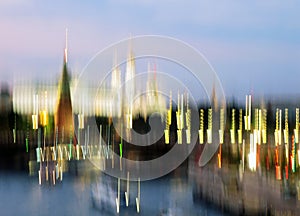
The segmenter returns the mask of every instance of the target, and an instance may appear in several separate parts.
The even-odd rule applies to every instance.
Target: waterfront
[[[220,82],[208,62],[188,46],[172,39],[148,36],[121,42],[116,47],[123,47],[122,52],[126,60],[123,66],[108,64],[105,70],[111,70],[111,76],[97,76],[108,80],[99,80],[99,83],[108,82],[101,87],[97,87],[97,80],[87,74],[95,62],[100,70],[98,63],[103,61],[101,52],[86,69],[86,75],[77,80],[75,87],[70,79],[67,63],[67,40],[64,55],[64,62],[60,80],[56,88],[45,85],[14,85],[12,97],[13,109],[8,109],[4,114],[2,153],[4,163],[0,166],[27,170],[30,176],[12,177],[20,181],[11,180],[8,174],[8,184],[3,182],[3,194],[10,203],[21,203],[16,210],[10,204],[6,214],[21,214],[20,210],[30,215],[87,215],[99,214],[106,215],[221,215],[227,213],[231,215],[297,215],[299,211],[299,189],[298,170],[300,165],[299,134],[299,124],[300,120],[298,104],[282,107],[275,106],[264,100],[254,100],[252,94],[246,96],[246,105],[227,102]],[[170,82],[171,76],[156,72],[156,64],[152,65],[148,63],[148,71],[142,75],[136,74],[136,59],[131,48],[128,50],[122,45],[148,43],[160,48],[163,42],[189,52],[204,63],[203,67],[210,76],[209,82],[202,82],[210,97],[209,104],[203,96],[200,105],[190,93],[188,87],[172,82],[171,86],[159,85],[161,80]],[[198,77],[198,81],[207,77],[200,73]],[[121,70],[125,71],[125,77],[121,76]],[[110,57],[114,49],[109,48]],[[138,88],[143,83],[145,88]],[[181,59],[182,63],[189,59]],[[10,200],[17,196],[16,201]]]

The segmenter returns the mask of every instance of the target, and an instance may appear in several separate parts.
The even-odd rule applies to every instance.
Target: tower
[[[68,73],[67,62],[67,57],[68,52],[67,47],[67,31],[66,33],[66,45],[64,53],[64,57],[63,68],[58,88],[58,94],[56,107],[55,114],[55,132],[56,142],[54,143],[60,144],[64,144],[75,143],[74,140],[75,140],[74,133],[74,124],[72,108],[70,88],[70,78]]]
[[[133,128],[132,127],[132,121],[134,113],[133,109],[135,109],[133,107],[135,91],[135,61],[132,50],[131,43],[130,46],[130,50],[126,65],[125,84],[125,98],[124,96],[125,102],[125,115],[126,127],[129,129]]]
[[[217,112],[218,108],[218,98],[216,96],[215,82],[214,81],[213,85],[211,97],[211,108],[212,106],[214,110],[212,111]]]
[[[112,98],[111,97],[112,102],[111,111],[112,112],[110,117],[115,116],[121,117],[121,108],[122,100],[121,102],[122,97],[121,90],[121,71],[118,65],[117,64],[117,55],[115,52],[115,56],[114,60],[115,62],[113,66],[111,82]]]

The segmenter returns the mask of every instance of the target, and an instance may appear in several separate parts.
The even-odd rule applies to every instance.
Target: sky
[[[119,1],[115,0],[91,1],[68,0],[64,1],[54,0],[49,1],[27,0],[0,0],[0,82],[6,81],[11,85],[17,80],[57,80],[62,69],[63,55],[65,40],[65,29],[68,28],[69,36],[69,67],[74,75],[80,73],[91,58],[98,52],[111,44],[131,36],[146,35],[160,35],[169,36],[184,41],[202,53],[215,70],[223,86],[225,93],[228,97],[234,96],[240,98],[250,92],[260,95],[270,95],[279,94],[286,95],[300,94],[300,90],[298,86],[300,79],[300,2],[296,1],[265,0],[240,1],[224,0],[200,1],[196,0],[186,1],[167,0],[163,1],[139,0],[129,0]]]

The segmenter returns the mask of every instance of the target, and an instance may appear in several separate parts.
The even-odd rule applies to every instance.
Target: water
[[[97,184],[98,174],[96,180],[92,180],[88,174],[76,176],[70,175],[65,175],[63,182],[60,182],[54,186],[46,183],[41,185],[38,184],[37,176],[31,177],[24,173],[0,172],[0,207],[1,211],[0,215],[117,215],[115,205],[111,207],[107,206],[103,210],[97,206],[93,205],[93,185]],[[194,204],[192,197],[192,187],[187,179],[175,178],[167,176],[156,180],[141,182],[141,199],[140,214],[136,213],[136,207],[133,201],[137,191],[136,182],[131,182],[130,187],[130,199],[131,205],[128,207],[122,206],[119,215],[214,215],[225,215],[220,212],[204,204]],[[107,197],[115,202],[116,196],[116,188],[112,187],[115,192],[115,197]]]

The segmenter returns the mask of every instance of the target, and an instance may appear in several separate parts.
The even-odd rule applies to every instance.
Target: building
[[[74,122],[72,106],[71,98],[70,85],[70,78],[68,73],[67,62],[67,48],[66,46],[65,52],[63,68],[61,78],[59,83],[57,101],[56,109],[54,114],[55,134],[55,143],[64,144],[73,143],[74,145],[75,141],[74,130]]]

